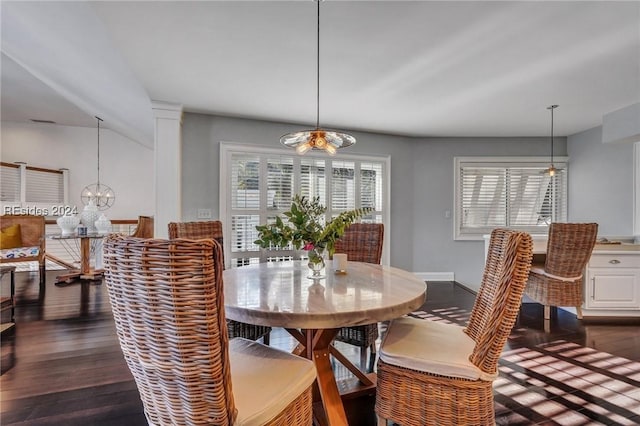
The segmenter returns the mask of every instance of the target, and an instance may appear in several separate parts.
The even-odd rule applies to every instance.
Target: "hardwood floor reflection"
[[[17,273],[16,335],[2,338],[2,375],[0,379],[0,423],[34,425],[146,425],[137,390],[120,351],[111,315],[105,286],[89,282],[62,287],[53,286],[56,272],[49,271],[45,295],[38,293],[37,274]],[[640,424],[640,329],[637,324],[593,324],[576,320],[574,315],[560,310],[550,324],[549,332],[545,332],[541,305],[525,304],[500,363],[500,376],[494,384],[497,424],[577,424]],[[453,283],[429,283],[428,302],[412,315],[426,319],[464,324],[473,305],[474,294]],[[375,425],[374,397],[361,397],[345,403],[351,425]],[[271,345],[286,349],[294,347],[291,339],[284,330],[275,330],[271,336]],[[352,346],[339,344],[342,351],[355,362],[359,364],[359,351]],[[344,379],[349,373],[338,368],[336,375]]]

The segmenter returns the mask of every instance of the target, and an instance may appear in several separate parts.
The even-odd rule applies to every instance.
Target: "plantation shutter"
[[[332,212],[336,212],[354,209],[356,204],[355,168],[354,162],[340,161],[332,161],[331,203],[331,208]]]
[[[62,172],[56,171],[51,171],[27,167],[26,174],[26,203],[58,203],[62,204],[64,201],[64,182]]]
[[[300,194],[310,198],[319,197],[320,203],[326,206],[326,189],[327,185],[326,168],[326,164],[325,160],[306,157],[300,160]]]
[[[546,170],[549,165],[538,163],[503,163],[461,162],[457,171],[458,175],[456,193],[457,203],[456,232],[457,236],[479,236],[490,233],[493,228],[500,227],[513,228],[534,233],[547,233],[548,225],[553,221],[567,221],[567,163],[558,163],[555,176],[549,176]]]
[[[362,222],[382,223],[383,193],[383,165],[380,163],[372,163],[364,162],[360,164],[360,207],[369,207],[373,209],[372,213],[362,218]]]
[[[260,190],[259,186],[260,176],[260,159],[258,155],[239,153],[234,153],[231,159],[230,190],[232,211],[234,212],[230,217],[230,227],[223,223],[226,228],[224,233],[224,241],[228,240],[232,255],[236,266],[252,263],[250,257],[243,257],[248,253],[256,251],[260,248],[252,242],[258,238],[254,227],[260,224]],[[225,231],[230,228],[230,233]]]
[[[2,164],[0,178],[0,201],[20,203],[20,170],[19,166],[11,164]]]
[[[293,187],[294,183],[293,168],[293,159],[284,157],[268,157],[267,162],[267,208],[271,210],[281,211],[286,210],[290,207],[293,196]]]

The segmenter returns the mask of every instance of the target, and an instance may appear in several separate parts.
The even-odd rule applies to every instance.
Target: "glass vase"
[[[315,248],[308,251],[308,266],[311,272],[308,278],[315,279],[319,279],[324,278],[323,271],[325,267],[324,254],[324,249]]]

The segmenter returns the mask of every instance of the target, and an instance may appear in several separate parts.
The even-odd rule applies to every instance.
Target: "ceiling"
[[[603,115],[640,101],[640,2],[572,2],[404,1],[327,1],[320,3],[320,126],[420,137],[443,136],[543,136],[549,134],[549,104],[561,105],[555,112],[555,135],[570,135],[602,124]],[[103,32],[106,39],[151,100],[182,104],[186,111],[315,126],[316,116],[316,3],[309,0],[290,1],[201,1],[87,2],[101,24],[91,29]],[[32,118],[53,120],[61,124],[95,126],[95,119],[86,106],[78,107],[70,96],[58,92],[25,70],[2,48],[2,121],[24,121]]]

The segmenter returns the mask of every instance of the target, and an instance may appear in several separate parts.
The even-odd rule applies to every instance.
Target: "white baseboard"
[[[417,277],[425,281],[454,281],[454,272],[413,272]]]

